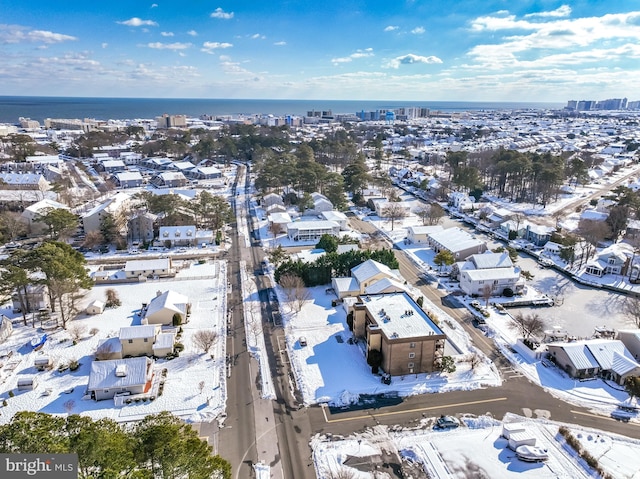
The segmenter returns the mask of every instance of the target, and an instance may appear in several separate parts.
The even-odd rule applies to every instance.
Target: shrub
[[[417,299],[416,303],[421,307],[422,307],[424,302],[424,298],[425,297],[421,296]]]
[[[94,327],[89,330],[89,334],[93,336],[95,336],[99,331],[99,329]]]
[[[182,323],[182,317],[180,314],[176,313],[173,316],[172,320],[173,326],[180,326]]]
[[[508,297],[513,297],[514,295],[514,293],[512,289],[507,287],[503,291],[503,296]]]
[[[80,365],[80,364],[77,359],[72,359],[69,364],[69,369],[72,371],[74,371],[78,369]]]
[[[7,399],[3,400],[3,405],[5,408],[8,404],[7,400],[5,400]]]
[[[15,395],[13,391],[14,390],[9,390],[8,392],[8,396],[11,398],[15,396]]]
[[[176,352],[179,352],[184,350],[184,346],[183,344],[178,342],[179,343],[175,343],[174,348]]]

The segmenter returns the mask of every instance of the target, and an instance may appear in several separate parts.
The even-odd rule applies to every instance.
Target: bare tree
[[[310,295],[309,291],[305,287],[302,278],[294,274],[285,274],[280,279],[279,285],[283,288],[288,306],[294,311],[299,312],[306,301],[309,299]]]
[[[608,236],[612,232],[606,222],[601,221],[581,219],[578,225],[577,232],[585,240],[585,248],[582,249],[586,254],[584,261],[588,261],[589,259],[595,251],[596,246]],[[581,256],[581,267],[583,262],[583,258]]]
[[[15,212],[7,211],[3,211],[0,215],[0,228],[4,230],[8,239],[12,241],[22,234],[26,233],[26,226],[24,222],[20,220],[20,214]]]
[[[540,316],[536,313],[525,315],[521,312],[515,314],[513,328],[518,330],[523,336],[525,340],[540,334],[544,331],[544,323]]]
[[[636,296],[629,296],[624,300],[622,308],[623,312],[627,319],[632,321],[636,327],[640,328],[640,298]]]
[[[356,475],[355,471],[350,469],[346,467],[342,467],[338,470],[330,473],[329,479],[355,479]]]
[[[430,205],[421,205],[415,210],[415,214],[422,220],[422,226],[426,225],[430,214],[430,209],[431,209]]]
[[[482,297],[485,301],[485,306],[488,307],[490,298],[492,297],[493,290],[491,285],[489,284],[485,284],[482,289]]]
[[[200,381],[198,385],[198,388],[201,395],[203,391],[205,386],[205,381]]]
[[[71,413],[75,406],[75,401],[72,399],[70,399],[63,403],[63,406],[67,414],[72,414]]]
[[[83,337],[86,333],[88,329],[87,324],[77,323],[74,322],[69,328],[68,330],[71,336],[74,341],[77,341]]]
[[[475,371],[477,367],[481,365],[484,361],[482,355],[477,352],[473,352],[475,353],[471,353],[467,360],[467,361],[470,365],[471,369]]]
[[[117,291],[113,288],[108,288],[105,292],[106,299],[105,306],[105,307],[109,308],[116,307],[121,305],[121,301],[119,298]]]
[[[437,225],[445,215],[445,210],[437,203],[432,203],[429,208],[428,223],[430,225]]]
[[[401,203],[390,203],[383,208],[381,212],[382,216],[391,222],[391,227],[393,232],[395,222],[401,220],[407,216],[407,212]]]
[[[192,340],[194,344],[197,348],[202,349],[205,354],[208,353],[217,338],[217,333],[213,330],[198,330],[193,336]]]

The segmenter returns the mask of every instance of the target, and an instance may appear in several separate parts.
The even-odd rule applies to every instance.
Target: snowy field
[[[352,477],[356,479],[370,479],[378,476],[369,471],[379,463],[381,457],[391,463],[394,457],[407,470],[424,472],[432,479],[496,478],[573,479],[597,477],[569,446],[558,432],[560,424],[546,421],[529,419],[509,414],[502,421],[523,426],[527,434],[535,439],[535,445],[547,450],[549,457],[546,462],[524,462],[517,458],[515,452],[507,447],[509,441],[501,436],[503,423],[488,417],[461,417],[462,424],[459,428],[447,431],[433,430],[433,419],[425,419],[417,429],[390,428],[381,426],[344,438],[318,435],[311,440],[315,467],[318,479],[328,479],[334,477]],[[640,475],[640,441],[599,431],[570,426],[571,433],[580,440],[582,447],[598,458],[600,465],[616,479],[637,479]],[[382,463],[378,470],[385,471]]]
[[[227,285],[226,262],[217,261],[206,264],[187,263],[174,279],[111,285],[95,285],[81,301],[81,308],[96,299],[104,302],[106,289],[115,288],[122,303],[120,307],[108,309],[96,316],[82,315],[67,326],[84,325],[87,330],[75,346],[68,331],[59,330],[51,333],[40,352],[33,351],[29,343],[35,337],[42,336],[42,331],[23,325],[21,319],[11,313],[10,306],[0,313],[15,317],[13,334],[3,343],[0,353],[5,354],[14,351],[11,357],[0,360],[3,366],[0,370],[0,404],[6,403],[0,410],[0,421],[7,423],[17,411],[27,410],[56,414],[72,413],[88,415],[95,419],[106,417],[122,422],[138,420],[147,415],[167,410],[187,420],[194,421],[213,419],[224,411],[226,396],[225,355],[226,331],[225,318]],[[148,303],[160,291],[172,290],[187,296],[192,305],[191,316],[183,327],[183,334],[179,341],[185,346],[179,357],[172,360],[159,359],[154,367],[157,374],[166,367],[167,371],[163,394],[154,400],[114,407],[114,400],[95,401],[85,397],[91,363],[98,344],[103,339],[118,336],[119,328],[140,324],[139,311],[143,302]],[[194,346],[192,336],[199,328],[217,331],[217,340],[208,355]],[[33,361],[44,354],[53,360],[53,368],[49,371],[37,372]],[[33,376],[38,383],[32,391],[17,391],[18,378]],[[58,372],[58,366],[77,359],[81,366],[75,371]],[[97,329],[93,335],[88,332]],[[16,396],[10,397],[10,390]]]

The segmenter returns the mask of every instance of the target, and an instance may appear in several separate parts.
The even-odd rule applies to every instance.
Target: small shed
[[[91,315],[95,315],[100,314],[104,311],[105,307],[105,303],[99,300],[95,300],[89,304],[86,309],[86,313]]]
[[[17,389],[20,390],[34,390],[37,384],[37,381],[35,376],[24,376],[26,377],[19,378],[17,384]]]
[[[520,446],[526,445],[531,446],[535,446],[536,442],[536,438],[532,435],[525,431],[520,432],[515,432],[511,433],[508,442],[508,447],[514,451]]]
[[[37,370],[42,371],[46,369],[51,366],[51,360],[49,356],[38,356],[34,361],[34,366]]]

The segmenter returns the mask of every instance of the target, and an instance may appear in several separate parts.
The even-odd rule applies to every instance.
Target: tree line
[[[217,455],[212,455],[212,447],[200,439],[193,428],[168,412],[151,415],[129,427],[107,418],[96,420],[81,415],[56,416],[43,413],[22,411],[16,414],[8,424],[0,425],[0,452],[5,454],[18,453],[58,454],[78,453],[78,479],[173,479],[177,478],[194,479],[231,479],[231,464]]]

